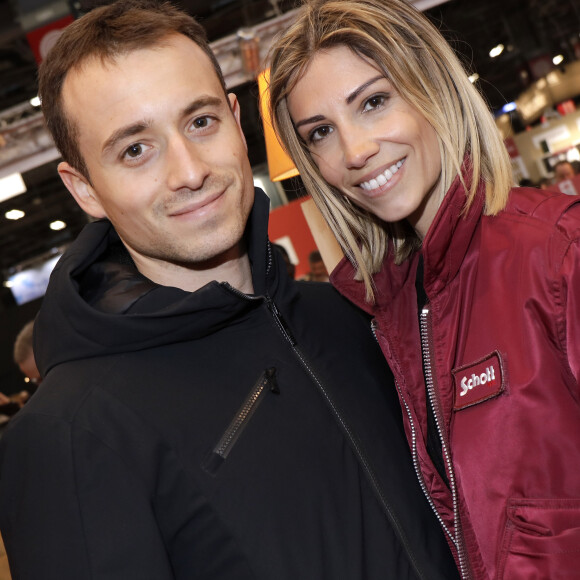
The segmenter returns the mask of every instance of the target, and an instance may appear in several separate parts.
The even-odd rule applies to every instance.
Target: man
[[[8,396],[0,392],[0,427],[4,427],[9,418],[17,412],[27,402],[30,397],[36,390],[37,386],[41,381],[41,377],[35,362],[33,347],[33,335],[34,321],[29,321],[21,329],[15,339],[13,349],[13,355],[14,361],[24,376],[27,384],[27,388]]]
[[[326,284],[299,285],[287,278],[284,265],[267,241],[268,199],[254,188],[235,96],[226,94],[223,79],[199,24],[169,5],[124,2],[97,9],[69,26],[40,69],[40,90],[47,123],[63,156],[59,174],[81,207],[95,218],[57,264],[35,325],[36,358],[45,381],[6,431],[0,451],[0,523],[14,576],[26,580],[315,579],[452,578],[456,575],[445,540],[416,481],[403,436],[394,388],[363,314],[354,311]]]
[[[568,161],[560,161],[555,164],[554,169],[554,180],[556,184],[562,181],[572,179],[575,175],[574,166]]]
[[[33,339],[34,321],[32,320],[25,324],[20,331],[15,339],[13,351],[14,360],[29,383],[36,385],[42,381],[36,363],[33,350]]]
[[[329,280],[329,275],[323,260],[321,254],[318,250],[315,250],[310,253],[308,257],[309,267],[309,272],[305,275],[304,279],[309,281],[328,282]]]

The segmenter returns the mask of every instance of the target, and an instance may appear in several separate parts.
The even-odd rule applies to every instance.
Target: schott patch
[[[499,352],[495,351],[482,359],[451,371],[454,377],[454,410],[460,410],[474,405],[495,397],[502,393],[505,387],[502,361]]]

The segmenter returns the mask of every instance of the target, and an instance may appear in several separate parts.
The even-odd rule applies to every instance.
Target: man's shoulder
[[[295,282],[299,290],[303,300],[306,304],[314,306],[330,306],[345,312],[361,312],[352,303],[343,297],[333,285],[327,282],[319,282],[300,280]]]
[[[326,282],[308,282],[296,281],[299,292],[298,307],[295,314],[296,318],[300,317],[306,324],[324,324],[326,335],[336,328],[343,328],[347,327],[354,331],[358,329],[371,337],[370,326],[370,316],[364,312],[343,296],[334,286]]]
[[[14,422],[29,421],[34,417],[50,417],[54,420],[70,424],[84,422],[83,415],[92,414],[104,416],[119,412],[114,409],[119,406],[108,392],[108,387],[116,374],[122,375],[124,371],[116,365],[122,357],[96,357],[92,359],[71,361],[57,365],[46,376],[35,393],[21,410],[14,416]],[[32,419],[33,424],[37,419]]]

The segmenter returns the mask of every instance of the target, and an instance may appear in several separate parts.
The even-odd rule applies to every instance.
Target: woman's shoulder
[[[532,188],[523,188],[517,187],[512,189],[505,209],[495,216],[485,216],[483,220],[484,244],[486,248],[503,249],[518,252],[523,256],[533,253],[535,263],[543,258],[546,270],[550,270],[560,264],[572,246],[580,247],[580,196],[574,196]]]
[[[580,196],[572,196],[561,193],[529,187],[515,187],[510,191],[509,199],[503,214],[507,216],[519,216],[543,223],[548,226],[564,228],[572,233],[580,228]]]

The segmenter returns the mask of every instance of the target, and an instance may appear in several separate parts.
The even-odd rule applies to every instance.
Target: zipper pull
[[[265,375],[266,383],[269,387],[269,389],[272,393],[279,394],[280,390],[277,382],[276,373],[276,367],[271,367],[265,370]]]
[[[267,303],[269,308],[280,328],[280,329],[293,348],[297,343],[291,331],[277,307],[273,300],[268,296],[266,297]]]

